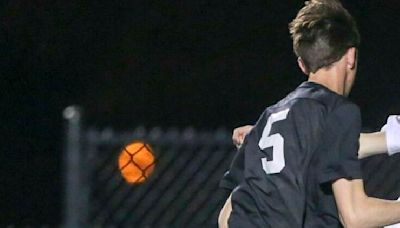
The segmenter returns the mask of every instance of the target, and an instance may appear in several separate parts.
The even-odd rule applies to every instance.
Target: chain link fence
[[[123,132],[116,132],[111,129],[82,128],[80,108],[72,107],[65,110],[64,115],[68,121],[65,159],[66,163],[65,170],[66,182],[64,223],[66,227],[211,227],[217,227],[217,216],[226,196],[218,187],[219,181],[229,166],[235,151],[231,141],[231,132],[223,129],[212,131],[198,131],[192,128],[180,129],[173,128],[165,130],[157,127],[153,128],[138,127],[131,131]],[[389,199],[396,199],[400,194],[400,176],[395,174],[399,167],[400,157],[396,155],[389,158],[385,155],[363,159],[363,166],[367,193],[379,197]],[[142,184],[128,184],[121,175],[118,165],[118,157],[124,146],[135,140],[145,142],[151,146],[156,160],[154,171]]]
[[[218,187],[219,181],[228,168],[235,151],[231,138],[231,133],[223,129],[212,131],[198,131],[192,128],[180,129],[173,128],[165,130],[157,127],[148,129],[140,127],[128,132],[115,132],[111,129],[88,129],[82,132],[80,122],[72,118],[69,122],[67,143],[74,145],[73,141],[80,140],[79,145],[75,143],[75,148],[69,147],[69,158],[79,150],[79,158],[72,162],[79,163],[80,167],[70,165],[70,169],[78,169],[74,175],[81,175],[77,178],[70,178],[69,187],[74,184],[78,186],[70,190],[70,208],[65,208],[68,219],[64,222],[69,227],[83,226],[112,227],[217,227],[217,215],[225,200],[225,195]],[[141,141],[150,145],[156,158],[154,172],[142,184],[128,184],[121,175],[118,165],[118,157],[124,146],[133,141]],[[75,118],[80,118],[78,109],[70,109],[69,112],[75,112]],[[66,195],[68,200],[68,190]]]

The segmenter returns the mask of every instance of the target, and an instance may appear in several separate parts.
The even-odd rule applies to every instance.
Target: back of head
[[[296,55],[301,58],[308,72],[314,72],[323,67],[328,67],[333,63],[337,61],[344,55],[348,48],[353,47],[358,47],[360,40],[359,33],[355,22],[352,17],[339,1],[335,0],[311,0],[305,2],[305,6],[299,11],[295,19],[289,24],[289,28],[293,41],[293,48]]]

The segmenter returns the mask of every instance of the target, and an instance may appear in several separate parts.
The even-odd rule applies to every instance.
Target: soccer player
[[[361,125],[359,108],[346,98],[351,91],[357,70],[357,48],[359,44],[359,33],[352,17],[337,0],[310,0],[299,12],[290,25],[294,51],[298,57],[298,63],[301,69],[308,77],[308,81],[303,83],[285,98],[266,109],[245,139],[243,145],[235,156],[229,172],[221,182],[221,185],[233,190],[225,206],[221,212],[219,222],[220,226],[239,227],[341,227],[377,227],[400,222],[400,202],[385,200],[369,197],[365,194],[359,161],[357,155]]]

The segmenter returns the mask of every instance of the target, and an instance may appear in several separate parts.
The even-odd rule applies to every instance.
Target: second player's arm
[[[360,159],[374,155],[381,154],[387,154],[386,133],[384,132],[376,132],[374,133],[361,133],[359,139],[360,145],[358,153],[358,158]]]

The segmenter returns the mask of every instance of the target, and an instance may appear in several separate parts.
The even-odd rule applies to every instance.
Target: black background
[[[1,129],[2,138],[1,163],[0,222],[6,224],[60,224],[62,212],[62,176],[63,128],[62,111],[67,105],[76,104],[81,105],[85,111],[86,124],[99,127],[112,126],[118,129],[130,129],[140,125],[148,126],[177,127],[192,126],[203,129],[213,129],[223,126],[229,129],[255,121],[263,109],[285,95],[307,78],[297,69],[296,59],[292,51],[287,26],[304,1],[282,0],[244,1],[233,0],[225,1],[143,1],[104,1],[88,2],[75,0],[67,1],[33,0],[1,1],[0,59]],[[400,64],[398,56],[400,49],[399,41],[400,3],[395,0],[348,0],[343,3],[357,20],[362,38],[360,52],[358,76],[351,98],[361,107],[364,126],[374,130],[382,125],[388,113],[400,113]]]

